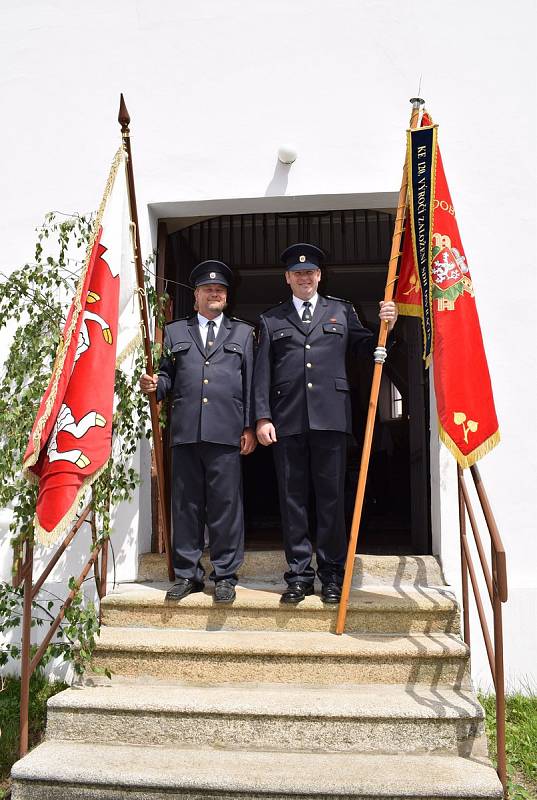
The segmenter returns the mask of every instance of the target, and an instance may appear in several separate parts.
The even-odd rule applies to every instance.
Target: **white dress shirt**
[[[199,330],[203,345],[206,346],[208,330],[208,324],[210,320],[205,317],[198,312],[197,317],[198,315]],[[212,320],[215,325],[214,332],[215,330],[214,336],[215,340],[218,335],[219,329],[222,322],[223,317],[223,313],[220,313],[217,317]]]
[[[293,295],[292,297],[293,303],[295,307],[300,318],[302,319],[304,308],[304,302],[308,302],[301,299]],[[310,309],[312,317],[317,303],[318,297],[318,293],[316,293],[310,298],[309,303],[311,304]]]

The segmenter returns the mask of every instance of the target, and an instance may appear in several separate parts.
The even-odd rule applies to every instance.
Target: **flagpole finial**
[[[120,123],[123,134],[128,134],[130,118],[125,102],[123,94],[121,92],[120,97],[120,105],[118,117],[118,122]]]
[[[425,102],[423,98],[417,97],[416,97],[409,99],[412,104],[413,109],[418,109],[422,106],[423,106]]]

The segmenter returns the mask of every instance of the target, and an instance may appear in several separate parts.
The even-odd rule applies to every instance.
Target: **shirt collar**
[[[198,312],[197,316],[200,327],[206,327],[210,320]],[[223,316],[222,311],[217,317],[212,320],[215,324],[215,329],[218,330],[221,323]]]
[[[303,307],[305,301],[293,295],[292,298],[293,303],[298,313],[301,314]],[[318,293],[316,293],[310,298],[309,302],[311,303],[311,311],[313,315],[315,309],[318,298]]]

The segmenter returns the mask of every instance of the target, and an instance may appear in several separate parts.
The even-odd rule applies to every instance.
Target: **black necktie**
[[[307,323],[311,322],[312,318],[311,309],[310,311],[311,306],[311,302],[306,300],[303,304],[303,308],[302,321],[306,323]]]
[[[214,321],[210,320],[207,325],[207,336],[205,350],[206,355],[210,355],[209,354],[214,344],[215,338],[215,325]]]

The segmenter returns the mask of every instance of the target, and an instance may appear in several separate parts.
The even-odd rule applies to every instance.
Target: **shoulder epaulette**
[[[253,328],[256,328],[255,324],[248,320],[247,320],[233,316],[229,318],[233,321],[240,322],[245,324]]]
[[[283,300],[281,301],[280,301],[276,304],[263,310],[262,314],[264,314],[267,312],[277,308],[281,306],[285,301]]]
[[[341,302],[351,305],[353,304],[352,301],[346,299],[328,295],[326,295],[327,300],[328,299],[335,300]]]
[[[167,326],[179,321],[187,320],[192,316],[194,315],[190,314],[188,315],[182,316],[174,319],[164,324]]]

